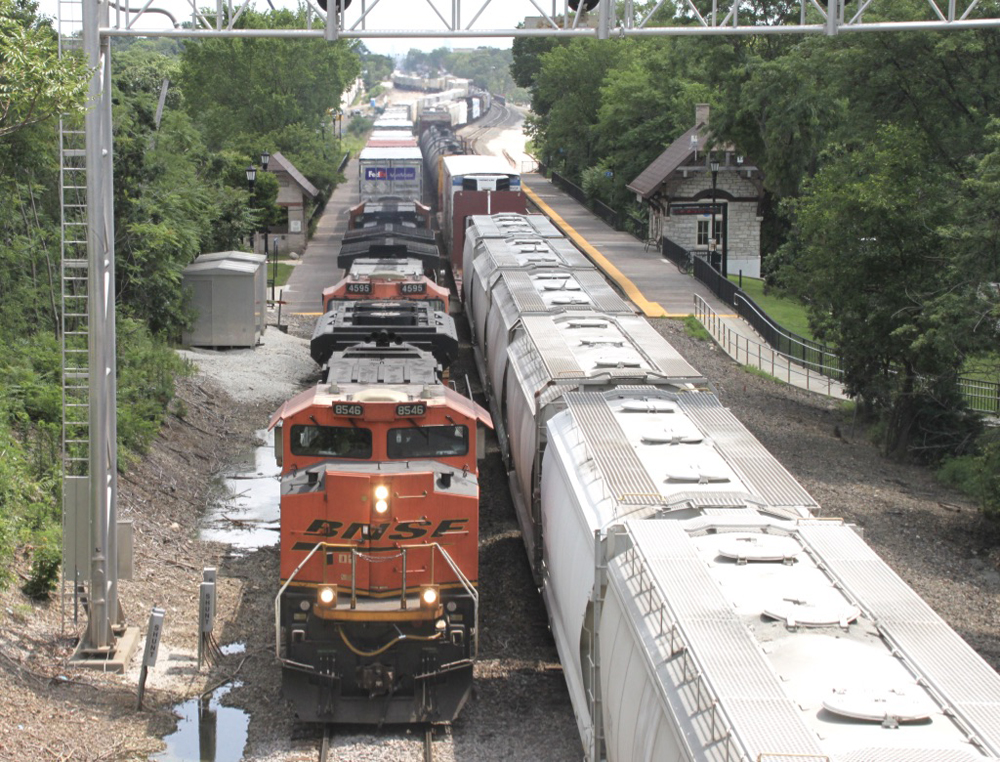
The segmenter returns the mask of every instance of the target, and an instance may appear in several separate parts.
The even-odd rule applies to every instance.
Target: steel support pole
[[[722,246],[721,271],[724,278],[728,278],[728,203],[726,203],[722,211],[722,232],[721,230]]]
[[[613,6],[613,0],[600,0],[598,11],[599,11],[598,35],[598,39],[609,39],[610,35],[611,19],[611,10]]]
[[[90,108],[86,115],[87,210],[89,285],[89,369],[90,461],[91,561],[89,621],[81,647],[82,652],[109,652],[115,645],[114,624],[120,624],[117,581],[117,548],[116,544],[117,502],[115,311],[112,136],[110,75],[111,71],[110,39],[100,37],[100,27],[108,25],[109,9],[107,2],[84,2],[82,35],[85,55],[93,73],[89,85]]]
[[[718,239],[716,233],[716,196],[717,170],[712,170],[712,189],[711,226],[709,239],[711,243],[710,248],[711,253],[710,258],[710,262],[713,268],[716,266],[716,257],[718,253]]]

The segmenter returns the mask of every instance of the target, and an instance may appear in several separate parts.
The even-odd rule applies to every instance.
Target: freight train
[[[458,347],[449,291],[442,285],[450,268],[440,253],[429,207],[422,204],[423,160],[406,114],[389,108],[377,123],[360,161],[361,204],[351,209],[338,261],[347,275],[323,291],[323,315],[318,319],[310,346],[313,357],[322,368],[321,383],[284,404],[272,417],[276,456],[281,467],[280,590],[275,600],[276,653],[282,665],[284,695],[293,702],[297,718],[310,722],[371,723],[448,722],[456,717],[470,694],[479,638],[478,569],[478,462],[485,452],[485,430],[493,425],[486,410],[442,381]]]
[[[397,341],[390,327],[372,331],[365,343],[329,352],[329,383],[302,394],[274,415],[282,461],[282,587],[275,608],[286,691],[303,719],[342,722],[451,720],[469,695],[478,634],[477,473],[484,429],[494,425],[528,556],[549,616],[587,760],[806,760],[812,762],[963,762],[1000,758],[1000,677],[873,552],[848,522],[822,516],[819,505],[721,403],[707,380],[623,300],[592,265],[546,218],[527,214],[519,176],[487,157],[453,156],[462,143],[436,125],[421,134],[425,198],[434,197],[444,254],[416,260],[436,273],[451,270],[474,343],[475,360],[492,414],[440,383],[441,355]],[[394,234],[373,256],[409,257],[428,241],[412,238],[430,216],[416,199],[370,199],[353,229]],[[409,215],[395,220],[381,214],[395,205]],[[346,261],[364,261],[352,248]]]
[[[867,546],[857,531],[842,519],[822,517],[818,504],[719,401],[709,385],[647,322],[634,316],[586,260],[574,256],[546,222],[516,214],[468,219],[464,250],[465,308],[525,544],[548,612],[586,757],[590,762],[645,760],[808,760],[814,762],[915,762],[926,759],[959,762],[997,758],[1000,753],[1000,677]]]

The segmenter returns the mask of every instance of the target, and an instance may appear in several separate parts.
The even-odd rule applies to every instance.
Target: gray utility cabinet
[[[190,331],[185,331],[182,340],[187,346],[218,347],[255,347],[263,329],[260,315],[264,305],[258,279],[263,277],[264,264],[262,255],[259,263],[229,259],[198,259],[183,270],[183,286],[190,295],[190,303],[196,313],[195,321]]]
[[[265,255],[261,253],[257,253],[237,251],[228,251],[224,252],[206,253],[196,258],[195,262],[203,262],[224,260],[244,262],[260,265],[255,276],[255,313],[258,333],[262,336],[266,329],[267,309],[267,292],[269,272],[269,264]]]

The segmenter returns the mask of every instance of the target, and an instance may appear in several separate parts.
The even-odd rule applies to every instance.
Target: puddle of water
[[[254,449],[252,463],[239,464],[233,469],[226,469],[231,474],[221,479],[222,495],[210,504],[202,520],[200,539],[225,543],[244,549],[254,549],[276,544],[278,540],[280,487],[276,477],[281,473],[273,455],[274,431],[259,430],[255,433],[265,443]]]
[[[180,717],[176,731],[163,739],[167,746],[166,750],[150,757],[157,762],[240,762],[247,739],[247,731],[250,717],[243,711],[232,707],[221,706],[218,700],[233,688],[242,685],[238,682],[233,685],[222,686],[214,691],[209,699],[191,699],[176,706],[174,710]]]
[[[235,642],[230,644],[222,645],[220,648],[221,654],[226,655],[240,654],[246,652],[246,644],[242,642]]]

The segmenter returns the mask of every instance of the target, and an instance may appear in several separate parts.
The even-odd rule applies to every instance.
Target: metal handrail
[[[742,349],[743,363],[766,371],[769,362],[770,366],[770,375],[791,384],[793,376],[805,378],[805,389],[833,396],[843,395],[842,387],[831,376],[812,369],[807,365],[801,365],[799,359],[778,351],[769,346],[740,336],[725,325],[711,306],[700,295],[694,294],[695,316],[709,331],[714,338],[739,363]],[[786,371],[784,380],[779,374],[782,370]],[[751,348],[757,348],[755,358]]]
[[[357,546],[349,544],[330,543],[319,541],[307,554],[278,591],[274,602],[275,615],[276,657],[279,661],[286,662],[281,656],[281,634],[280,605],[281,597],[300,571],[319,549],[349,549],[352,553],[352,606],[356,600],[355,577]],[[405,546],[405,551],[426,548],[439,551],[465,591],[473,601],[474,611],[473,660],[478,658],[479,637],[479,592],[440,543],[421,543],[423,544]],[[404,583],[401,595],[405,598],[405,561],[404,564]],[[433,552],[431,559],[432,583],[434,578],[433,571]]]

